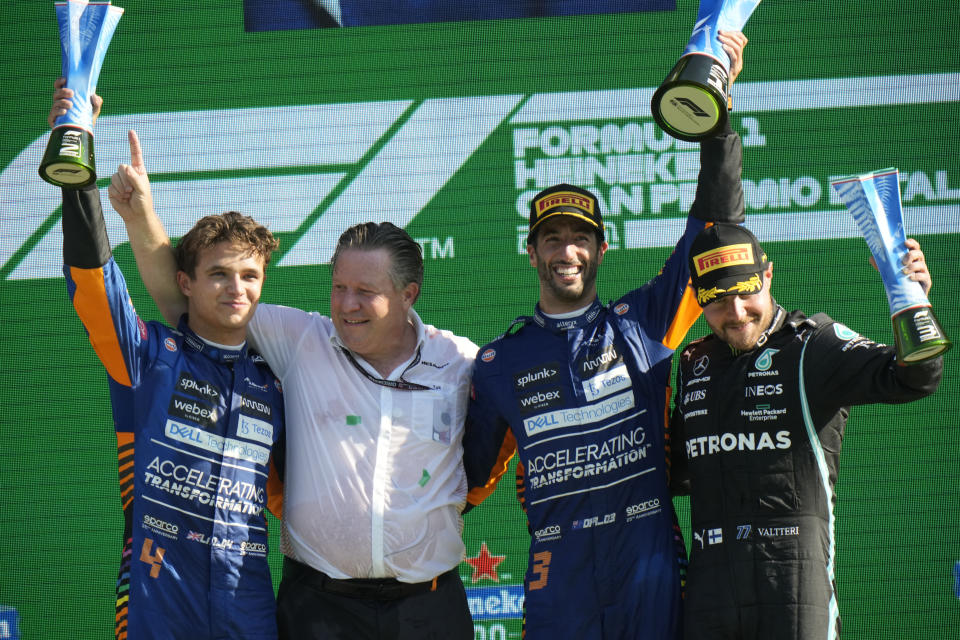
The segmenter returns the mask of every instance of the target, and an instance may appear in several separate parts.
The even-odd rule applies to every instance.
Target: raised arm
[[[172,326],[176,326],[180,316],[186,311],[186,302],[176,283],[176,264],[171,243],[154,209],[150,185],[139,140],[135,131],[128,131],[131,157],[130,164],[121,164],[112,178],[108,193],[111,203],[124,222],[142,281],[165,319]],[[72,107],[73,91],[65,86],[66,79],[61,77],[55,81],[52,106],[48,118],[48,124],[53,128],[56,118],[66,113]],[[94,93],[91,97],[94,123],[99,115],[103,104],[102,98]]]
[[[743,222],[745,205],[742,187],[742,145],[738,134],[733,131],[728,117],[726,130],[712,138],[701,142],[700,158],[701,166],[695,200],[689,215],[700,220],[710,222]],[[718,38],[731,61],[731,85],[743,69],[744,49],[748,41],[742,32],[724,32],[718,32]]]
[[[155,212],[149,180],[143,159],[142,149],[136,132],[132,130],[127,133],[130,149],[130,164],[121,164],[113,175],[108,193],[112,205],[124,222],[142,281],[166,321],[175,327],[179,318],[186,310],[186,301],[177,285],[176,277],[177,267],[171,243],[167,234]]]

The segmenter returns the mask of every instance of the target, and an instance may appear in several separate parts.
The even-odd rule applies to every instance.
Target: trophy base
[[[897,355],[901,362],[912,364],[936,357],[949,350],[952,346],[952,342],[946,337],[931,307],[925,306],[919,306],[901,311],[891,317],[893,325]]]
[[[678,61],[654,94],[651,104],[652,115],[659,126],[671,136],[685,141],[696,142],[715,136],[724,126],[727,119],[727,101],[728,73],[722,64],[709,55],[695,53],[684,56]]]
[[[94,161],[93,136],[89,131],[76,127],[63,126],[53,130],[47,145],[39,171],[40,178],[56,186],[78,189],[86,186],[96,181],[96,175]]]

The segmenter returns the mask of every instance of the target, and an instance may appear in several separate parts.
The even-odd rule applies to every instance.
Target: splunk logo
[[[125,130],[136,129],[144,149],[158,211],[170,236],[182,236],[196,220],[212,211],[239,210],[255,218],[274,232],[295,232],[296,238],[275,264],[283,267],[329,263],[338,235],[352,225],[367,220],[370,202],[377,202],[378,218],[405,228],[500,125],[526,96],[516,94],[297,106],[176,112],[143,115],[103,116],[97,121],[97,163],[103,180],[121,163],[130,162]],[[22,151],[0,174],[0,201],[8,204],[0,213],[0,222],[7,231],[0,240],[0,275],[9,280],[61,277],[61,230],[59,222],[60,192],[37,178],[37,166],[50,134],[43,134]],[[454,258],[455,247],[451,238],[416,238],[429,258]],[[107,214],[108,234],[114,246],[129,239],[119,218]],[[414,180],[405,180],[402,189],[391,191],[383,185],[394,183],[398,165]],[[211,136],[183,136],[184,131],[212,131]],[[163,181],[162,174],[175,174],[181,179]]]

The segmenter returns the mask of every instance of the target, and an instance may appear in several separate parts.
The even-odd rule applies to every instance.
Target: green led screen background
[[[139,131],[159,213],[173,236],[179,236],[202,214],[237,209],[266,223],[280,238],[262,299],[328,313],[330,251],[340,231],[357,221],[389,219],[405,227],[424,247],[427,277],[417,309],[425,321],[483,343],[500,334],[515,316],[529,313],[537,296],[536,278],[521,248],[529,195],[554,182],[571,181],[594,189],[602,199],[611,247],[600,273],[599,294],[605,302],[650,279],[670,253],[696,182],[697,146],[664,137],[650,117],[649,98],[687,44],[697,13],[697,3],[679,0],[675,11],[246,33],[240,0],[142,2],[117,0],[125,8],[97,84],[107,103],[95,132],[101,188],[119,163],[127,161],[126,129]],[[734,86],[732,124],[744,139],[744,177],[748,220],[775,264],[774,296],[785,308],[827,313],[878,342],[893,340],[886,297],[865,243],[829,187],[830,177],[899,167],[907,233],[920,240],[935,279],[930,298],[947,333],[960,341],[957,251],[960,238],[960,59],[956,2],[815,2],[767,0],[747,22],[746,69]],[[18,609],[21,638],[106,638],[112,635],[121,532],[115,447],[104,374],[69,303],[61,273],[59,192],[36,176],[48,132],[46,118],[61,59],[53,2],[18,0],[4,4],[0,24],[0,268],[2,395],[0,605]],[[853,408],[844,441],[837,503],[837,580],[845,638],[946,638],[958,633],[960,613],[954,568],[960,557],[960,492],[957,351],[947,354],[944,382],[934,396],[910,405]],[[529,538],[509,472],[492,498],[464,518],[468,559],[461,567],[480,639],[520,638],[520,595]],[[139,312],[146,320],[160,317],[138,281],[121,222],[104,199],[110,234]],[[709,331],[700,319],[687,340]],[[675,501],[688,528],[688,502]]]

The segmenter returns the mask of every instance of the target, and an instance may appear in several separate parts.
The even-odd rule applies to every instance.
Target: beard
[[[559,282],[551,264],[546,264],[544,260],[538,258],[537,267],[538,276],[542,286],[546,288],[556,300],[566,303],[579,303],[588,304],[595,296],[595,283],[597,276],[599,264],[599,259],[594,255],[590,260],[582,263],[582,269],[576,282],[569,284]],[[589,295],[590,300],[583,300]]]

